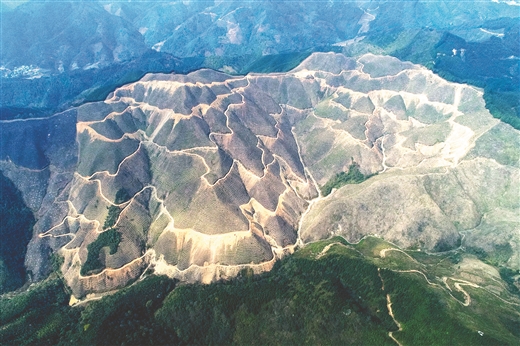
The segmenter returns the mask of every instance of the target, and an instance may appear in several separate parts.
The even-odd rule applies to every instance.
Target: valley
[[[486,106],[494,116],[519,129],[518,91],[516,87],[519,80],[518,58],[520,54],[518,43],[518,4],[514,2],[471,1],[471,10],[457,2],[440,0],[436,2],[417,0],[396,6],[380,1],[346,1],[341,0],[306,2],[282,1],[262,3],[235,0],[224,3],[212,1],[193,3],[178,1],[158,3],[153,5],[133,2],[64,2],[5,1],[0,4],[3,49],[0,53],[0,68],[3,78],[3,97],[0,101],[0,119],[6,119],[48,116],[86,102],[103,100],[115,88],[139,79],[147,73],[187,73],[204,67],[235,74],[246,74],[250,72],[285,72],[295,67],[313,52],[336,52],[355,57],[367,53],[389,55],[425,66],[450,81],[469,84],[485,89]]]

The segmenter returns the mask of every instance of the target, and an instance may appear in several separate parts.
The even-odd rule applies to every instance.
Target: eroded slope
[[[270,269],[276,259],[293,251],[296,245],[337,234],[354,243],[367,234],[377,234],[402,246],[442,252],[462,245],[493,253],[496,247],[512,249],[503,263],[518,268],[519,150],[519,132],[495,119],[486,111],[481,92],[469,86],[449,83],[421,67],[392,58],[366,55],[354,60],[338,54],[314,54],[294,70],[287,73],[234,77],[206,69],[186,75],[146,75],[142,80],[115,90],[105,101],[83,105],[77,109],[78,165],[65,187],[51,189],[55,201],[42,210],[30,247],[41,250],[39,258],[25,262],[36,273],[47,252],[58,251],[65,259],[61,269],[75,296],[116,289],[140,277],[148,268],[183,280],[207,282],[234,275],[247,266],[258,272]],[[360,184],[344,186],[324,198],[318,189],[338,173],[347,170],[354,162],[369,179]],[[115,232],[121,236],[99,238],[101,232]],[[12,167],[12,161],[3,161],[2,167]]]

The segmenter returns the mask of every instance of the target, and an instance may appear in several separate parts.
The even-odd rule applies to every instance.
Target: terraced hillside
[[[118,88],[103,102],[86,104],[65,114],[76,116],[76,143],[64,142],[56,146],[71,158],[77,158],[77,164],[55,169],[54,145],[49,145],[40,157],[51,157],[28,173],[22,158],[13,158],[14,146],[3,149],[1,166],[7,177],[13,180],[38,216],[26,264],[36,278],[44,276],[49,267],[48,255],[55,251],[65,258],[61,269],[75,297],[112,290],[128,284],[150,271],[187,281],[209,282],[236,275],[247,266],[257,273],[271,269],[275,261],[304,243],[341,234],[352,243],[371,233],[404,247],[432,251],[447,251],[461,246],[511,268],[520,268],[518,231],[520,202],[519,132],[493,118],[485,108],[480,89],[447,82],[426,69],[388,57],[368,55],[355,59],[332,53],[315,53],[289,73],[255,74],[232,76],[206,69],[186,75],[151,74],[134,83]],[[367,179],[357,184],[337,185],[327,197],[321,195],[320,188],[336,176],[354,167]],[[23,188],[38,171],[47,187],[38,201],[30,204],[29,190]],[[17,131],[3,131],[2,140],[7,142]],[[36,119],[16,123],[29,128]],[[50,119],[63,119],[63,113]]]

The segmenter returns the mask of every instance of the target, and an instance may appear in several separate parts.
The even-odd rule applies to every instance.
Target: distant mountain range
[[[1,101],[2,118],[23,117],[52,113],[89,100],[101,100],[115,87],[138,79],[148,72],[186,72],[204,67],[235,73],[280,71],[295,67],[304,57],[314,51],[335,51],[354,56],[364,52],[383,53],[428,66],[451,80],[465,82],[486,88],[488,106],[494,115],[518,126],[519,111],[517,105],[519,76],[518,67],[518,7],[509,3],[437,1],[405,1],[396,6],[392,3],[379,1],[321,1],[305,2],[291,1],[257,2],[227,1],[191,2],[173,1],[154,4],[138,2],[105,2],[91,1],[75,2],[29,1],[11,10],[4,8],[1,25],[3,33],[0,61],[5,75],[24,66],[32,72],[15,74],[15,78],[4,78],[4,96]]]

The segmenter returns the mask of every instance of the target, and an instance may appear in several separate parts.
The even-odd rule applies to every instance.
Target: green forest
[[[104,268],[104,264],[99,260],[100,253],[103,247],[109,247],[109,254],[113,255],[116,253],[120,242],[121,242],[121,235],[116,229],[112,228],[99,234],[98,238],[93,242],[89,244],[87,248],[88,252],[87,260],[86,260],[81,269],[81,275],[88,275],[94,273],[100,272]]]
[[[71,307],[67,304],[70,293],[57,272],[31,289],[10,299],[5,297],[0,298],[0,342],[7,345],[49,344],[108,345],[192,345],[196,344],[213,345],[298,345],[307,344],[344,345],[396,345],[388,335],[389,331],[404,345],[515,345],[520,338],[516,327],[520,325],[518,318],[506,310],[499,310],[489,317],[482,311],[476,313],[463,310],[455,298],[427,283],[421,276],[381,268],[363,254],[370,253],[373,246],[366,242],[353,246],[341,238],[335,239],[309,244],[291,256],[277,262],[272,271],[257,276],[245,268],[236,279],[208,284],[183,284],[163,276],[152,275],[102,299]],[[471,293],[479,303],[474,309],[497,305],[497,300]],[[480,336],[471,326],[471,322],[497,332]],[[390,315],[387,304],[387,295],[391,298],[393,314],[402,327],[401,332]],[[439,261],[423,255],[429,261]]]
[[[354,162],[349,166],[348,172],[341,172],[337,174],[333,177],[320,189],[323,196],[329,195],[332,191],[332,189],[337,189],[345,185],[350,184],[357,184],[361,183],[367,179],[371,177],[371,175],[367,176],[360,172],[358,163]]]
[[[7,179],[0,170],[0,273],[0,293],[13,290],[23,285],[26,278],[26,274],[24,262],[27,246],[32,236],[32,230],[35,220],[31,210],[25,204],[20,192],[8,178]]]

